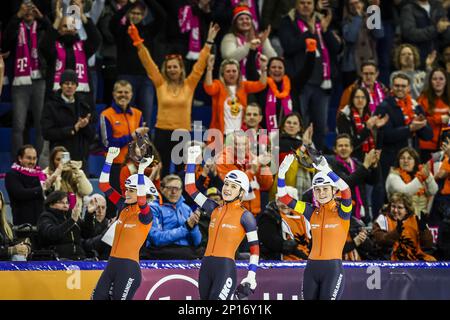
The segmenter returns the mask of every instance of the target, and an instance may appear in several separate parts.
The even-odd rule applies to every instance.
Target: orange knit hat
[[[233,17],[232,22],[234,22],[240,15],[245,14],[246,14],[252,18],[252,15],[250,10],[248,6],[244,5],[239,5],[241,6],[236,6],[233,10]]]

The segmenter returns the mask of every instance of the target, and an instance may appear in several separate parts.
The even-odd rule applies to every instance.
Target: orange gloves
[[[309,52],[315,52],[317,47],[317,41],[314,39],[310,38],[306,38],[305,40],[306,46],[306,51]]]
[[[137,46],[145,41],[140,37],[139,32],[135,25],[133,24],[131,24],[128,29],[128,33],[133,41],[133,45],[136,46]]]

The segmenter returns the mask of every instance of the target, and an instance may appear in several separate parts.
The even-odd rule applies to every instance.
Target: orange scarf
[[[289,77],[285,75],[282,80],[283,82],[283,91],[280,93],[276,84],[274,80],[270,77],[267,78],[267,83],[270,88],[278,100],[279,99],[284,99],[289,96],[291,89],[291,83]]]
[[[412,99],[410,95],[408,95],[403,99],[395,99],[397,100],[397,104],[401,109],[404,116],[404,121],[405,125],[409,125],[412,121],[414,117],[415,116],[414,111],[412,104]]]
[[[413,179],[409,173],[404,170],[400,168],[397,168],[397,172],[405,183],[407,184],[411,182]],[[419,170],[417,172],[414,177],[417,177],[422,184],[425,180],[420,171],[422,166],[419,166]],[[416,194],[417,196],[421,196],[425,194],[425,187],[423,187],[418,190]]]

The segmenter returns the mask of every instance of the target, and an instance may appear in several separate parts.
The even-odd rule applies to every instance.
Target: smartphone
[[[70,153],[68,152],[62,152],[62,156],[61,160],[63,164],[67,163],[71,160],[70,155]]]

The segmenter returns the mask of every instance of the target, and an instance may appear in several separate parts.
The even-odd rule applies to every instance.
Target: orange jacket
[[[128,152],[128,143],[133,140],[131,134],[138,128],[142,126],[142,112],[136,108],[128,107],[125,112],[113,102],[113,105],[102,111],[100,115],[100,133],[103,145],[107,148],[110,147],[118,147],[121,149],[119,155],[114,159],[114,163],[122,164],[124,161]]]
[[[204,89],[208,95],[212,96],[212,114],[211,119],[210,128],[219,129],[223,135],[224,131],[225,122],[224,117],[224,104],[228,96],[228,93],[226,88],[222,81],[218,80],[214,80],[212,84],[208,85],[204,82]],[[247,95],[250,93],[254,93],[262,91],[267,86],[259,81],[242,81],[240,85],[237,90],[236,95],[244,109],[241,114],[245,114],[245,109],[247,105]]]
[[[128,177],[132,175],[137,173],[137,171],[138,167],[134,164],[131,162],[127,162],[127,164],[123,166],[122,167],[120,173],[120,189],[123,195],[125,194],[125,182]],[[153,170],[154,169],[149,167],[145,169],[144,174],[145,176],[150,177],[151,174]],[[155,186],[159,191],[160,188],[160,179],[156,179],[154,182]]]
[[[417,215],[411,214],[403,220],[403,228],[400,236],[396,230],[397,225],[397,221],[395,220],[389,215],[380,215],[377,219],[374,226],[374,239],[380,244],[388,244],[393,242],[391,260],[396,261],[402,260],[411,261],[423,260],[426,261],[436,261],[436,259],[432,256],[423,252],[421,245],[425,244],[429,245],[432,244],[432,238],[431,233],[428,229],[420,233]]]
[[[112,257],[134,260],[134,261],[139,262],[139,252],[141,247],[144,243],[152,226],[152,222],[148,224],[143,224],[139,219],[139,214],[141,210],[138,203],[127,206],[122,210],[119,216],[115,231],[113,243],[110,255]]]
[[[268,166],[264,166],[260,167],[259,171],[256,175],[249,169],[247,169],[248,165],[244,164],[239,164],[235,161],[231,161],[232,147],[226,147],[216,160],[217,166],[216,166],[218,174],[223,181],[227,173],[233,170],[240,170],[245,172],[249,178],[250,184],[254,193],[255,197],[254,199],[247,201],[243,201],[242,204],[245,208],[255,216],[257,216],[261,211],[261,191],[269,191],[273,183],[273,176]]]
[[[443,126],[447,126],[447,124],[442,123],[441,115],[448,115],[449,109],[450,107],[441,99],[436,99],[434,113],[430,115],[429,108],[430,108],[427,97],[422,94],[417,101],[424,109],[428,123],[429,123],[433,131],[433,138],[429,141],[419,140],[419,145],[420,149],[432,150],[434,151],[439,149],[439,140],[441,132]]]

